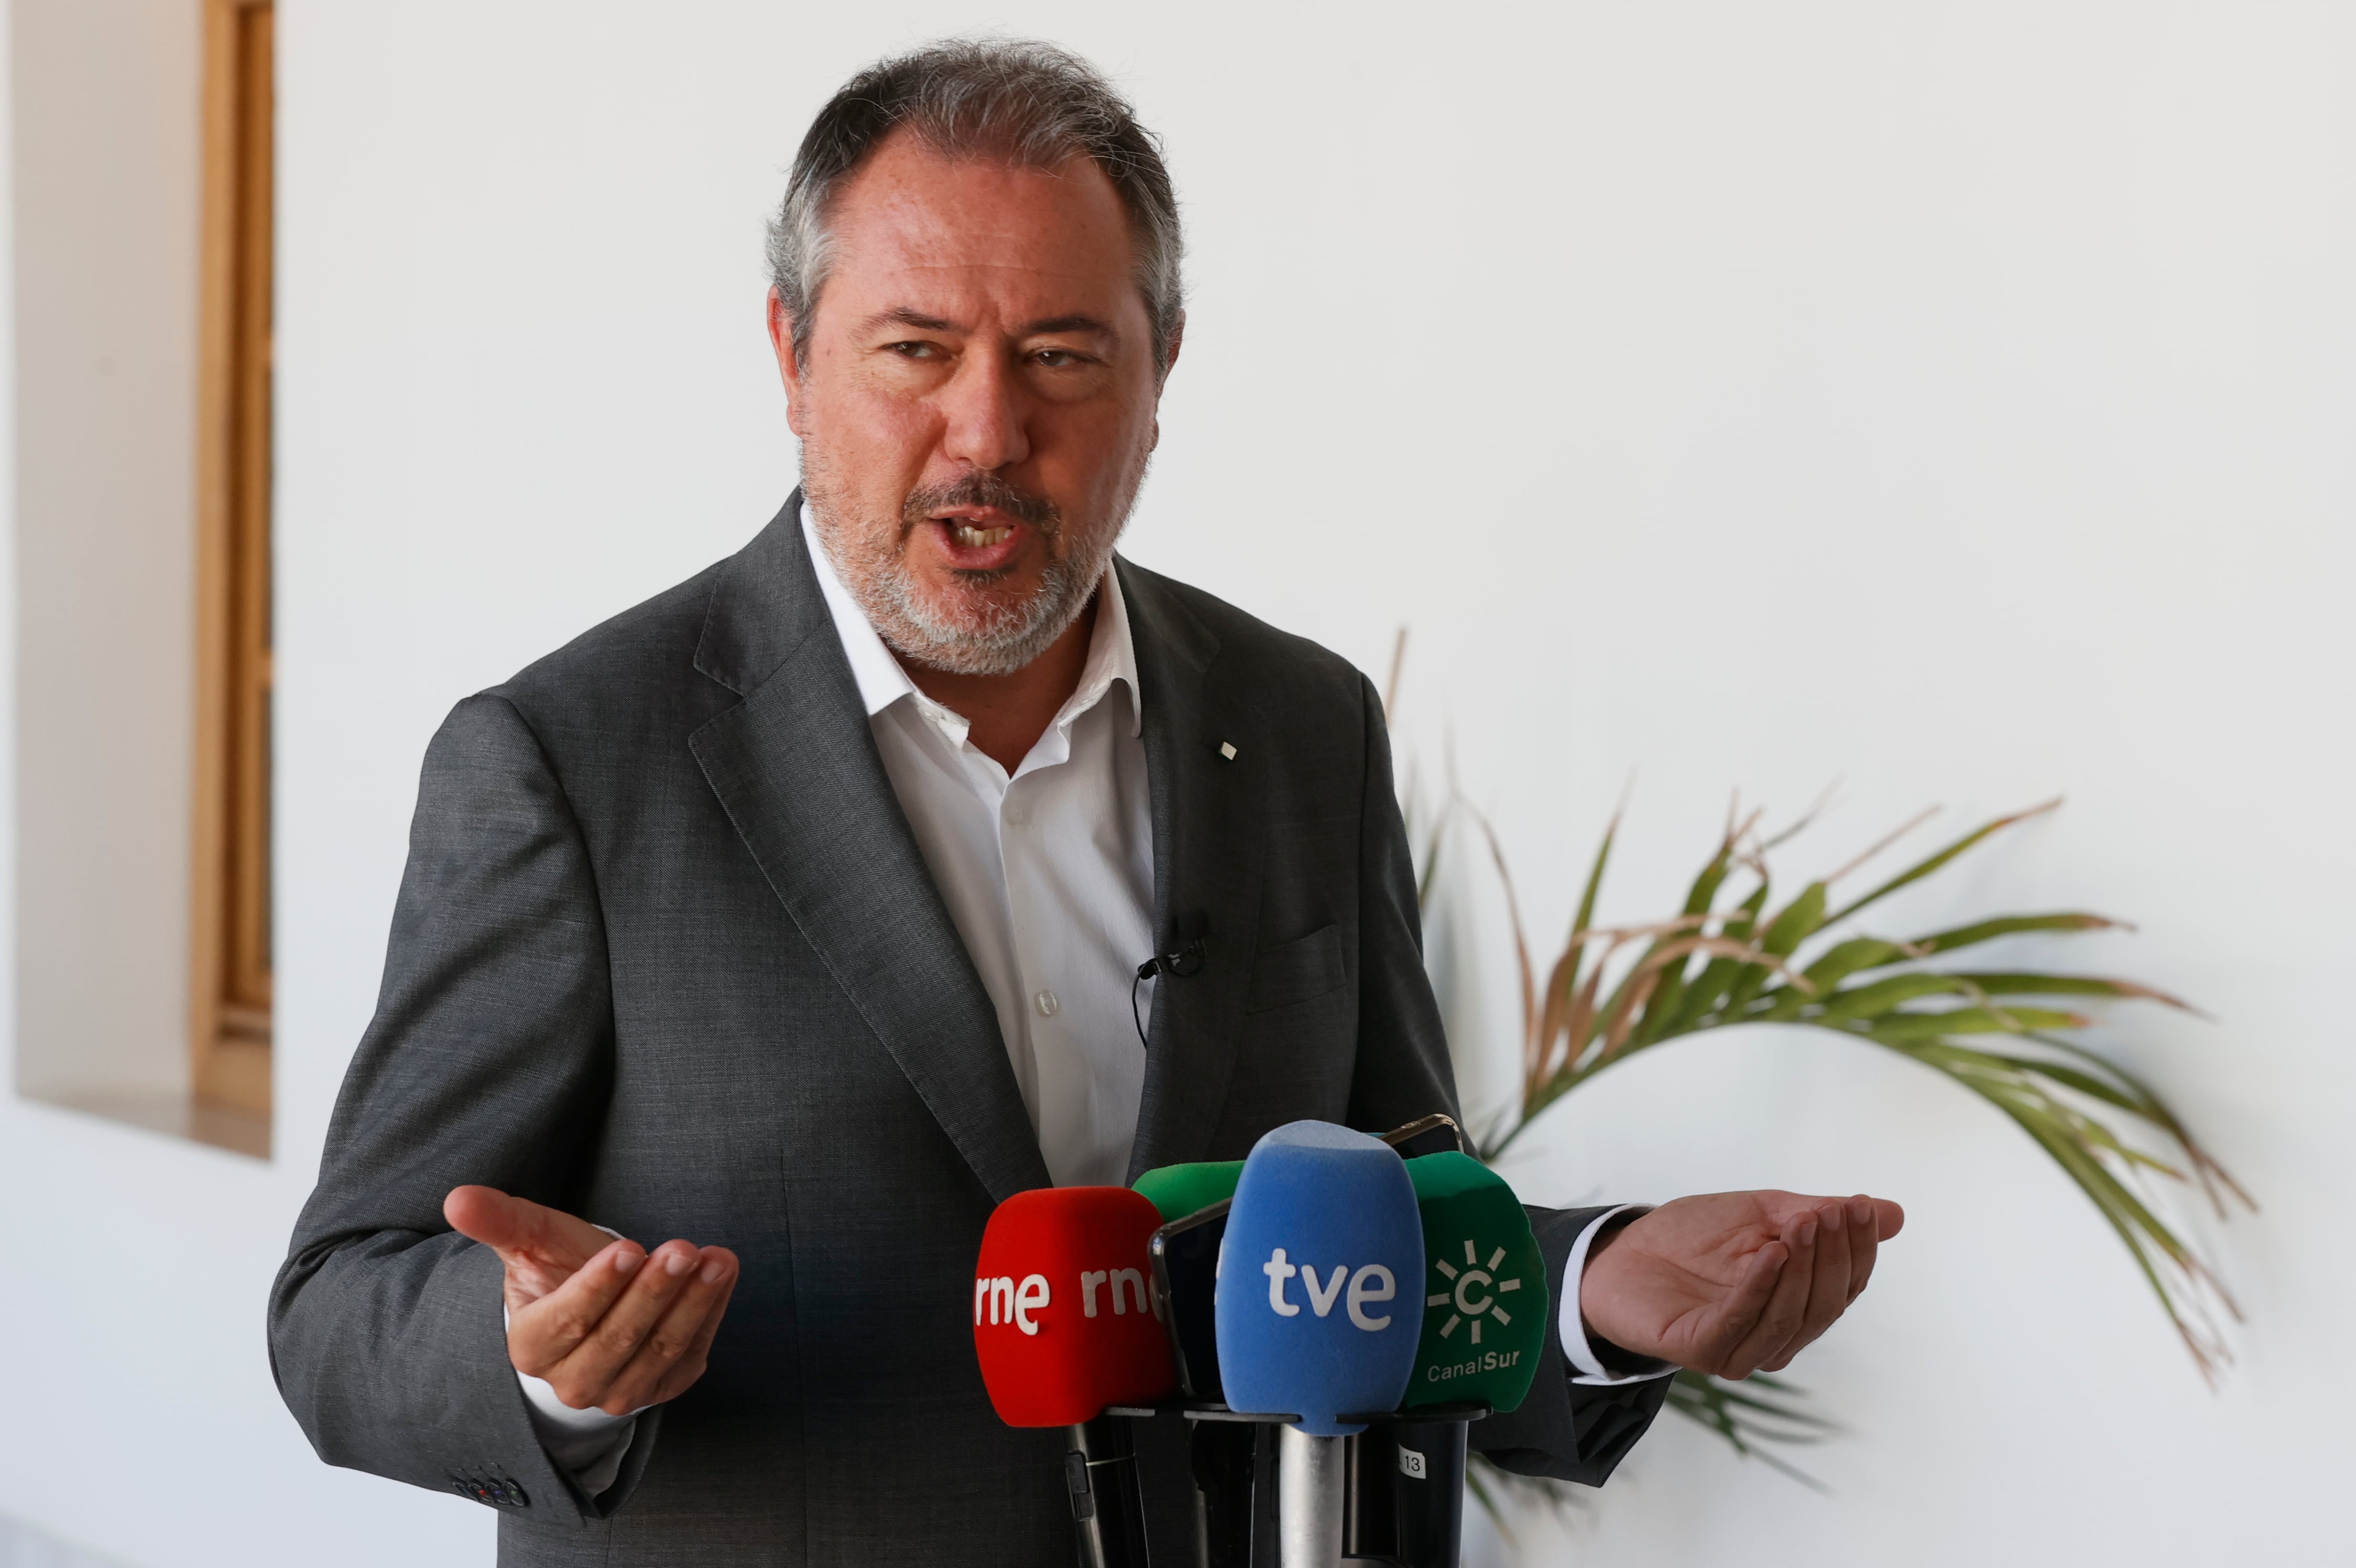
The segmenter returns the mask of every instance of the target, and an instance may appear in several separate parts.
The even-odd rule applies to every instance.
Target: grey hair
[[[1132,107],[1091,65],[1056,46],[1030,40],[948,39],[875,63],[852,77],[820,110],[799,148],[778,213],[769,225],[766,249],[772,285],[791,322],[794,359],[806,365],[816,305],[832,262],[829,220],[834,198],[889,134],[904,125],[945,156],[995,158],[1024,168],[1055,169],[1078,156],[1091,157],[1108,177],[1127,215],[1136,254],[1135,279],[1151,323],[1156,372],[1166,371],[1183,317],[1182,238],[1176,201],[1156,136],[1139,123]]]

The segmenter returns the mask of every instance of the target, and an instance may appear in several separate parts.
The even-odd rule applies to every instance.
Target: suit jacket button
[[[502,1476],[487,1476],[478,1471],[469,1476],[455,1471],[445,1471],[451,1479],[453,1490],[459,1495],[492,1507],[529,1508],[530,1500],[525,1489],[517,1482]]]

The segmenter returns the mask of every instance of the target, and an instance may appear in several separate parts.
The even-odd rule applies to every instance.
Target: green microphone
[[[1198,1162],[1158,1167],[1141,1176],[1132,1187],[1154,1204],[1165,1223],[1183,1219],[1235,1196],[1245,1162]]]
[[[1460,1153],[1438,1153],[1405,1162],[1417,1196],[1425,1240],[1425,1312],[1415,1367],[1402,1410],[1477,1400],[1504,1413],[1520,1407],[1531,1387],[1552,1322],[1544,1261],[1525,1211],[1508,1184],[1473,1158]]]

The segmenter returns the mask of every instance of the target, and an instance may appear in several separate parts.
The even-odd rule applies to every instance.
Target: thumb
[[[572,1270],[605,1248],[612,1239],[587,1222],[548,1207],[481,1185],[455,1187],[444,1199],[444,1215],[454,1230],[512,1260],[512,1254],[525,1254]]]
[[[455,1230],[502,1252],[523,1245],[535,1230],[529,1211],[538,1206],[482,1185],[461,1185],[449,1191],[443,1206],[444,1217]]]

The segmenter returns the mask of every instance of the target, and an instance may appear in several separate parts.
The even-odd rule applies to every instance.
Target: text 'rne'
[[[1026,1336],[1036,1336],[1040,1327],[1031,1315],[1051,1305],[1051,1291],[1045,1276],[1034,1273],[1023,1277],[1019,1284],[1011,1277],[976,1277],[974,1319],[977,1328],[983,1324],[985,1309],[991,1325],[1011,1324]]]

